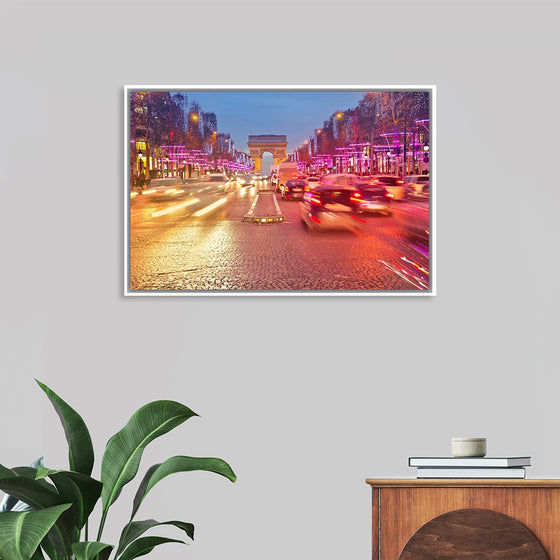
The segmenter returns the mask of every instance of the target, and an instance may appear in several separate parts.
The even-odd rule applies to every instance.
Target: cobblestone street
[[[242,221],[251,208],[257,195],[256,189],[238,189],[227,196],[227,202],[208,215],[196,218],[196,203],[189,204],[168,215],[154,218],[150,198],[136,199],[131,209],[131,289],[145,291],[226,291],[274,292],[281,291],[324,292],[384,290],[419,291],[415,287],[392,270],[392,265],[404,256],[410,260],[418,260],[419,254],[401,231],[394,217],[367,215],[360,231],[328,231],[312,234],[303,228],[299,215],[300,202],[282,200],[271,192],[261,195],[270,212],[279,207],[283,222],[261,224]],[[200,187],[194,184],[184,196],[201,198]]]

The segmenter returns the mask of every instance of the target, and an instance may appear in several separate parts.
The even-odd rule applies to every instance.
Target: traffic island
[[[284,217],[279,206],[274,190],[260,190],[255,197],[249,210],[242,220],[243,222],[247,222],[260,224],[277,223],[284,221]]]

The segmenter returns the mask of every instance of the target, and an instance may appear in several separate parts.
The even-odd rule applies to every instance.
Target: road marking
[[[199,217],[204,215],[210,212],[223,204],[227,201],[228,197],[224,197],[224,198],[219,199],[206,207],[203,208],[191,214],[195,217]]]
[[[273,200],[276,210],[277,215],[279,215],[280,216],[282,214],[277,200],[276,194],[273,194]]]
[[[246,216],[249,217],[253,215],[255,207],[259,198],[260,194],[257,194],[255,198],[254,199],[249,211],[247,212]]]
[[[192,199],[176,205],[167,208],[163,210],[152,213],[152,217],[158,217],[175,211],[199,202],[199,199],[195,198]]]

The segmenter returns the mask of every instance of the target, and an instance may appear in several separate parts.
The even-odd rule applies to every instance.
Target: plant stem
[[[98,542],[100,541],[105,522],[108,511],[108,509],[107,509],[103,511],[97,536],[97,540]]]

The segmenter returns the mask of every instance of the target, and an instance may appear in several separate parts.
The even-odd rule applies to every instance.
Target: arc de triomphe
[[[286,156],[287,141],[285,135],[249,135],[248,140],[249,154],[255,165],[255,172],[260,173],[262,170],[262,154],[269,151],[273,156],[273,165],[276,165],[285,160]]]

